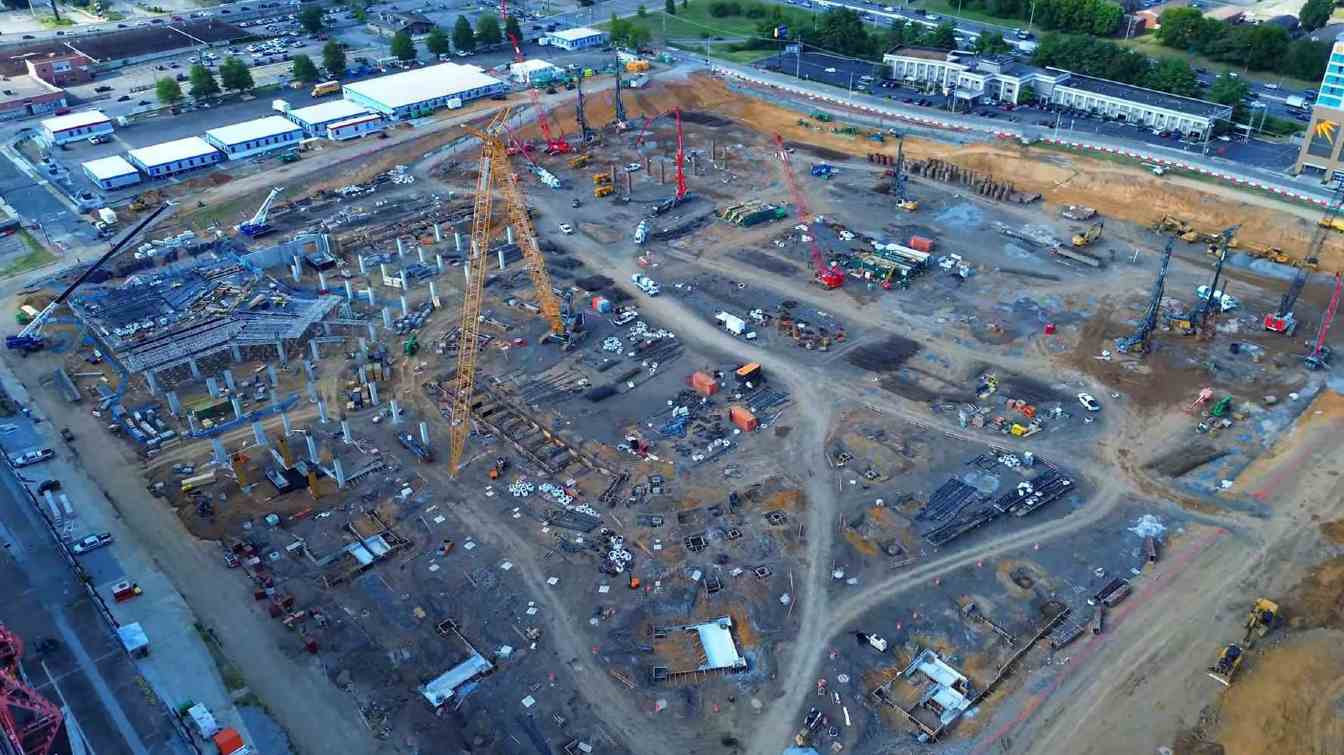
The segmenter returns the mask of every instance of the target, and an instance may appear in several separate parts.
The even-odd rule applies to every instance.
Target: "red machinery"
[[[1344,274],[1338,273],[1335,276],[1335,285],[1330,302],[1323,316],[1312,351],[1303,359],[1307,367],[1318,370],[1327,367],[1330,355],[1330,348],[1324,343],[1341,298],[1341,292],[1344,287]]]
[[[536,113],[537,122],[546,143],[545,151],[549,155],[555,155],[568,153],[572,151],[572,146],[561,137],[555,137],[552,133],[549,121],[536,88],[529,85],[528,89],[531,99],[532,106]],[[520,64],[526,61],[521,50],[520,42],[515,35],[509,35],[509,39],[513,49],[515,62]],[[500,24],[507,24],[508,17],[508,0],[500,0]],[[509,149],[509,154],[515,154],[519,152],[525,152],[528,147],[516,142]]]
[[[24,681],[18,664],[22,653],[22,643],[19,637],[0,624],[0,734],[15,752],[25,755],[48,755],[63,724],[63,714],[60,708],[40,695]]]
[[[794,205],[804,226],[811,226],[812,214],[808,207],[802,191],[797,182],[788,153],[779,134],[775,134],[774,138],[779,151],[784,173]],[[809,227],[809,238],[811,258],[814,268],[816,281],[828,290],[842,286],[845,278],[844,272],[838,266],[828,266],[824,257]]]
[[[685,155],[681,111],[677,108],[675,114],[677,146],[675,155],[676,187],[675,201],[679,203],[686,198],[687,190],[684,168]]]
[[[1308,246],[1305,257],[1292,282],[1282,298],[1277,310],[1264,316],[1263,325],[1266,330],[1292,336],[1298,323],[1293,312],[1294,306],[1309,276],[1308,267],[1317,263],[1326,238],[1339,221],[1338,219],[1344,209],[1344,180],[1338,180],[1335,184],[1331,197]]]

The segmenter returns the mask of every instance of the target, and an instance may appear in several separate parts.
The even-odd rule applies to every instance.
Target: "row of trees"
[[[1156,36],[1161,44],[1170,48],[1204,55],[1218,61],[1243,66],[1251,70],[1272,72],[1307,80],[1317,80],[1323,75],[1330,48],[1329,42],[1317,42],[1307,38],[1293,40],[1282,27],[1272,24],[1232,24],[1204,16],[1198,9],[1180,7],[1163,10]],[[1325,23],[1318,12],[1303,8],[1304,25]]]
[[[251,90],[255,85],[250,71],[242,61],[234,57],[228,57],[219,67],[218,79],[205,65],[195,64],[190,68],[188,76],[191,97],[198,98],[220,94],[221,88],[238,92]],[[157,81],[155,87],[157,99],[163,104],[170,105],[182,99],[183,93],[175,78],[165,77]]]
[[[965,7],[979,9],[993,16],[1028,20],[1048,31],[1107,36],[1115,33],[1121,24],[1125,12],[1122,6],[1109,0],[966,0]]]

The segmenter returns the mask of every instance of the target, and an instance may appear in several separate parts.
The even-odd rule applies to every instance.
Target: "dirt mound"
[[[1228,755],[1258,755],[1262,753],[1344,753],[1344,717],[1340,713],[1344,698],[1344,631],[1318,629],[1299,635],[1285,638],[1280,645],[1253,651],[1235,684],[1224,692],[1215,739]],[[1197,749],[1189,752],[1212,754],[1213,750]]]
[[[898,370],[912,357],[919,352],[920,346],[917,342],[898,336],[892,336],[882,342],[863,346],[851,350],[847,358],[850,364],[873,372],[893,372]]]
[[[1332,542],[1336,544],[1344,544],[1344,519],[1322,523],[1320,527],[1323,535]]]
[[[1292,598],[1284,604],[1291,607],[1289,618],[1293,626],[1310,628],[1321,627],[1344,628],[1344,556],[1337,556],[1318,565],[1292,590]]]

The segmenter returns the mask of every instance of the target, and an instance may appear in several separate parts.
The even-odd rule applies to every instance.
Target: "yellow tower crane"
[[[457,369],[452,396],[449,467],[453,476],[458,473],[470,428],[471,403],[479,349],[479,325],[488,250],[492,227],[493,192],[499,188],[504,201],[508,222],[512,227],[536,292],[541,313],[549,324],[553,335],[563,337],[566,330],[558,299],[552,290],[549,276],[517,177],[509,163],[505,141],[501,135],[509,118],[509,110],[505,109],[496,115],[484,130],[464,126],[467,131],[481,140],[482,146],[474,205],[471,240],[464,265],[467,277],[461,314]]]

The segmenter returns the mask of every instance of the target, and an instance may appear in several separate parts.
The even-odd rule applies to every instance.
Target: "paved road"
[[[6,465],[0,465],[0,540],[5,544],[0,559],[0,620],[24,639],[26,648],[23,663],[31,684],[49,700],[68,707],[73,721],[72,731],[97,753],[172,754],[191,752],[174,734],[168,711],[146,692],[138,670],[113,637],[81,583],[16,478]],[[39,640],[48,638],[58,642],[56,649],[39,655],[34,649]],[[42,464],[23,472],[28,479],[42,480]],[[104,560],[111,559],[107,554],[94,554]]]

